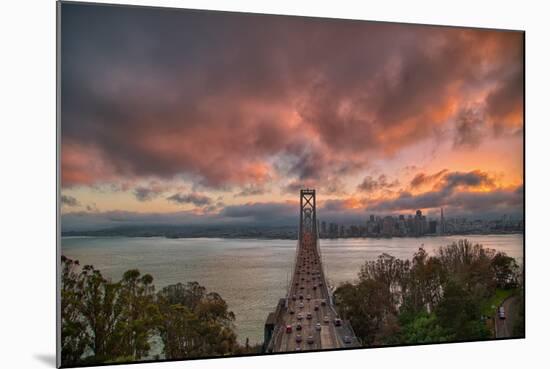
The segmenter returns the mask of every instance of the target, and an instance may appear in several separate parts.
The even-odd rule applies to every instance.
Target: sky
[[[266,15],[75,4],[62,4],[61,27],[61,195],[62,229],[71,230],[145,224],[294,224],[297,220],[300,187],[316,188],[319,219],[350,222],[363,221],[370,215],[412,214],[418,209],[435,217],[443,207],[447,216],[494,218],[509,215],[523,218],[523,33],[519,32]]]

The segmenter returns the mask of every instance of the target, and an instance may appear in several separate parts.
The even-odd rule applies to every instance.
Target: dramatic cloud
[[[474,215],[478,217],[502,214],[522,215],[524,185],[507,188],[498,188],[494,178],[487,173],[478,170],[469,172],[448,172],[444,170],[427,177],[438,178],[431,191],[415,194],[402,190],[392,197],[364,198],[349,197],[341,199],[327,199],[318,201],[318,218],[328,221],[335,221],[343,223],[362,222],[368,212],[385,214],[413,212],[417,209],[428,210],[443,207],[448,215]],[[300,205],[296,202],[252,202],[227,206],[220,201],[199,193],[176,193],[166,199],[179,204],[191,204],[197,207],[188,211],[165,213],[114,211],[101,212],[94,204],[87,206],[87,212],[72,212],[63,215],[63,230],[80,230],[105,228],[126,225],[254,225],[296,225]],[[384,175],[378,177],[377,184],[390,183]],[[65,200],[73,204],[71,197],[65,196]]]
[[[153,199],[164,193],[169,191],[173,191],[182,190],[183,186],[171,183],[163,182],[156,180],[152,180],[145,185],[139,185],[133,188],[133,194],[137,200],[141,202],[145,202]],[[123,187],[121,190],[125,190]]]
[[[523,194],[515,189],[501,189],[490,192],[479,192],[475,191],[453,192],[450,193],[445,189],[437,191],[432,191],[416,195],[406,192],[401,193],[398,197],[393,199],[383,200],[369,204],[367,211],[377,211],[386,213],[404,211],[413,211],[417,209],[427,209],[445,207],[448,213],[461,214],[473,214],[482,215],[489,212],[521,213],[521,209],[523,204]]]
[[[250,185],[243,188],[242,188],[240,192],[238,192],[233,196],[236,197],[244,197],[260,195],[264,194],[268,192],[263,186]]]
[[[186,194],[177,193],[168,197],[167,200],[180,204],[192,204],[198,207],[201,207],[213,204],[213,200],[209,197],[201,194],[194,193]]]
[[[424,173],[419,173],[414,176],[410,183],[411,188],[415,188],[434,183],[434,182],[439,180],[448,170],[444,169],[432,175],[428,175]]]
[[[486,213],[490,211],[512,211],[516,213],[520,212],[523,200],[523,186],[515,188],[498,188],[495,178],[488,173],[478,170],[467,172],[450,172],[443,170],[431,175],[420,173],[414,177],[410,188],[417,188],[427,184],[432,185],[432,190],[416,194],[406,191],[401,191],[397,197],[376,199],[368,202],[367,207],[368,211],[377,211],[390,212],[407,210],[412,211],[416,209],[428,209],[442,207],[446,207],[457,213],[472,213],[480,211]]]
[[[138,187],[134,189],[134,194],[137,200],[142,201],[147,201],[152,199],[158,195],[158,192],[155,192],[152,188],[144,187]]]
[[[463,147],[475,147],[479,145],[483,136],[483,131],[485,124],[485,119],[481,111],[473,109],[466,109],[460,112],[456,120],[456,133],[454,139],[454,145],[456,148]]]
[[[330,178],[324,182],[324,185],[320,188],[323,194],[325,194],[329,196],[332,195],[344,195],[348,192],[346,192],[346,187],[344,181],[343,181],[337,177],[332,177],[334,178]]]
[[[287,184],[282,187],[281,193],[285,194],[289,194],[297,196],[300,192],[301,189],[310,188],[315,188],[321,193],[325,196],[338,195],[344,195],[347,193],[345,183],[337,177],[333,177],[331,178],[327,178],[323,181],[316,181],[311,179],[307,180],[294,180]]]
[[[312,188],[314,185],[314,181],[292,181],[282,188],[282,193],[292,194],[297,195],[299,194],[301,189],[308,188]]]
[[[76,198],[71,196],[66,195],[62,195],[61,198],[61,204],[64,205],[71,207],[81,206],[80,205],[80,204]]]
[[[440,186],[446,191],[453,189],[457,187],[484,187],[495,188],[495,180],[487,173],[476,170],[477,171],[465,172],[454,172],[446,174],[441,182]]]
[[[100,211],[96,204],[94,203],[86,205],[86,210],[89,212],[94,213],[98,213]]]
[[[512,39],[508,39],[509,47],[504,49],[508,54],[508,58],[518,61],[514,63],[503,64],[499,73],[501,77],[496,83],[496,87],[490,92],[486,99],[486,112],[493,126],[495,133],[500,134],[509,130],[518,132],[523,130],[523,114],[524,110],[523,101],[524,98],[523,51],[514,44]]]
[[[430,175],[423,173],[419,173],[411,179],[410,186],[411,189],[417,189],[426,186],[431,186],[435,189],[445,192],[451,191],[458,187],[466,188],[479,187],[483,187],[486,189],[492,189],[496,187],[495,179],[488,173],[477,170],[466,172],[450,172],[446,169],[440,171]]]
[[[299,209],[287,199],[297,199],[301,188],[316,188],[321,216],[341,220],[362,219],[366,211],[390,212],[443,206],[461,212],[481,212],[480,205],[502,212],[517,208],[522,197],[519,152],[510,161],[496,164],[494,157],[520,148],[523,129],[523,33],[516,32],[368,22],[325,20],[308,18],[92,5],[64,4],[62,8],[61,143],[61,166],[64,212],[79,204],[73,196],[86,200],[85,212],[64,214],[71,224],[110,224],[134,223],[220,224],[235,222],[294,224]],[[162,209],[191,209],[175,213],[155,212]],[[490,147],[496,155],[486,155],[474,156]]]
[[[388,178],[383,173],[376,179],[370,176],[365,177],[363,181],[358,185],[358,191],[371,192],[377,191],[383,189],[395,188],[395,187],[399,186],[399,181],[396,179],[392,181],[388,181]]]
[[[373,159],[391,156],[401,149],[431,137],[448,121],[458,121],[456,143],[479,143],[482,138],[472,121],[461,118],[461,108],[484,96],[488,119],[499,132],[518,128],[522,122],[522,33],[438,27],[422,27],[385,23],[321,21],[296,17],[279,17],[199,12],[169,12],[162,10],[64,4],[63,8],[62,143],[62,174],[64,187],[152,176],[163,178],[183,176],[198,185],[225,189],[262,186],[280,176],[302,181],[315,181],[318,189],[331,177],[358,174]],[[137,199],[146,200],[152,192],[136,190]]]

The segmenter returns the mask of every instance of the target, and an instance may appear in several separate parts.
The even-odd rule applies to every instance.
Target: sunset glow
[[[326,219],[361,220],[372,214],[412,214],[417,208],[430,215],[444,208],[449,216],[495,217],[506,214],[523,218],[523,33],[515,32],[368,22],[326,22],[305,18],[195,12],[176,12],[108,7],[88,9],[66,5],[63,23],[61,91],[63,102],[61,113],[62,141],[61,163],[63,228],[72,229],[125,225],[137,221],[165,224],[211,224],[254,221],[259,213],[293,221],[300,187],[316,188],[319,201],[319,216]]]

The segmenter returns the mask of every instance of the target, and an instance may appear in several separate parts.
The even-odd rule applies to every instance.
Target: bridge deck
[[[358,344],[349,325],[337,320],[338,316],[332,304],[330,291],[323,271],[321,258],[319,253],[317,236],[311,233],[306,233],[299,242],[292,280],[285,302],[286,306],[281,309],[274,330],[270,347],[273,352],[282,352],[326,349],[357,346]]]

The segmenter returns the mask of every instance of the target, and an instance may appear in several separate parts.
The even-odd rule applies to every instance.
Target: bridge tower
[[[305,234],[309,234],[313,237],[317,237],[317,227],[316,208],[316,204],[315,189],[301,189],[300,192],[300,218],[299,237],[299,241],[301,242]]]

